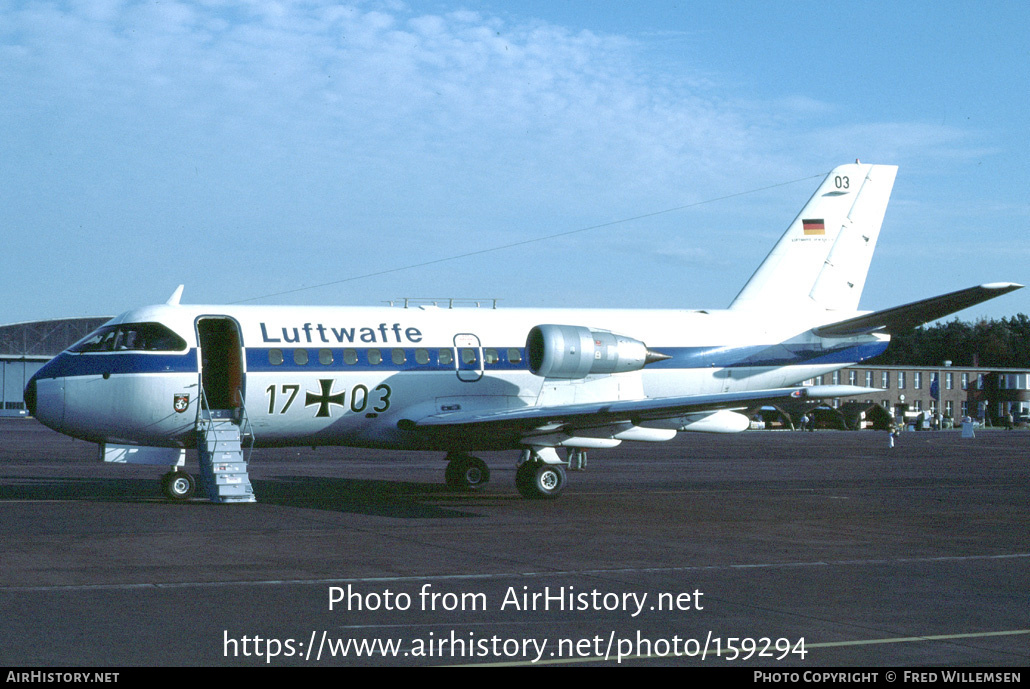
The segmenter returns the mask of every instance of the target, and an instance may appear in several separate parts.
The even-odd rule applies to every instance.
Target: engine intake
[[[547,324],[533,327],[528,336],[526,346],[530,371],[536,375],[548,378],[579,379],[594,374],[609,374],[641,370],[645,365],[671,357],[650,351],[644,343],[638,340],[604,331],[595,331],[583,326]]]

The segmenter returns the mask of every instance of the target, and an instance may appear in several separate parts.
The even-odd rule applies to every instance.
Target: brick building
[[[845,403],[857,403],[867,406],[875,404],[889,411],[894,418],[912,419],[922,413],[927,420],[942,410],[944,419],[959,420],[967,416],[992,425],[1005,425],[1009,413],[1018,420],[1030,413],[1030,369],[940,366],[934,367],[856,365],[837,372],[805,381],[806,384],[846,384],[879,389],[877,394],[845,400],[833,400],[832,408],[842,409]]]

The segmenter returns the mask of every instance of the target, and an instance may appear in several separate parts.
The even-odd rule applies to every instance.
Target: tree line
[[[1012,317],[995,320],[982,319],[973,323],[960,321],[956,318],[950,322],[918,327],[909,332],[893,335],[888,349],[882,354],[866,363],[885,365],[939,366],[946,360],[950,360],[954,366],[978,366],[996,368],[1030,368],[1030,316],[1020,313]]]

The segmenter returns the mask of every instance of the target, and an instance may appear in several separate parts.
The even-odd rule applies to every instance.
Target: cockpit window
[[[69,351],[80,353],[93,352],[136,351],[184,351],[187,346],[185,340],[165,326],[157,323],[137,323],[106,326],[102,327],[71,347]]]

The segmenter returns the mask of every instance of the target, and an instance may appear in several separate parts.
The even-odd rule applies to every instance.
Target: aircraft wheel
[[[529,460],[519,462],[517,467],[515,483],[519,493],[525,497],[532,497],[526,494],[526,490],[531,490],[529,487],[533,479],[534,474],[539,462]]]
[[[489,469],[485,462],[477,457],[462,454],[455,456],[449,461],[445,474],[446,484],[453,488],[464,490],[475,489],[484,485],[489,481],[490,475]]]
[[[162,478],[162,491],[168,499],[175,501],[184,501],[191,497],[195,491],[196,487],[196,483],[194,477],[188,473],[183,471],[172,471],[165,474]]]
[[[567,482],[566,472],[561,465],[538,462],[527,462],[518,467],[516,478],[516,486],[520,494],[526,499],[554,499],[560,496]]]

